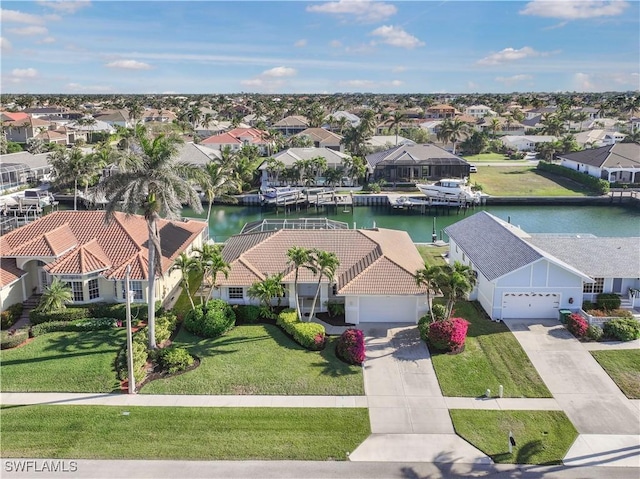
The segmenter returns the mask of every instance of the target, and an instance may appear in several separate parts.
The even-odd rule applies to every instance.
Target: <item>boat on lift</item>
[[[481,193],[472,191],[471,187],[467,183],[465,179],[442,179],[434,183],[426,184],[416,184],[416,187],[424,194],[429,197],[440,198],[461,199],[467,201],[479,202]]]

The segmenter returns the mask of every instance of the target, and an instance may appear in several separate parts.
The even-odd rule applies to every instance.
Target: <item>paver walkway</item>
[[[594,359],[582,343],[575,338],[556,320],[507,320],[505,322],[525,351],[536,369],[558,403],[565,412],[580,434],[564,460],[565,464],[572,465],[582,464],[640,467],[640,412],[635,404],[628,400],[613,381]]]
[[[359,446],[350,456],[351,461],[414,461],[487,464],[492,462],[490,458],[455,434],[445,399],[442,395],[427,348],[420,338],[416,327],[381,324],[360,325],[366,336],[367,358],[364,367],[365,392],[368,400],[372,435]]]

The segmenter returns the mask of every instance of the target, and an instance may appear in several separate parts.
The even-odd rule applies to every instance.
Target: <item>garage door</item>
[[[407,297],[401,296],[365,296],[360,298],[359,304],[360,308],[359,320],[361,323],[366,322],[416,322],[416,298],[411,296]]]
[[[530,318],[535,319],[544,319],[548,318],[557,319],[559,313],[560,295],[557,293],[504,293],[502,307],[502,319]]]

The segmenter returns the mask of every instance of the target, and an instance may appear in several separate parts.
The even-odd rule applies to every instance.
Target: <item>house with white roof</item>
[[[485,105],[473,105],[466,108],[464,112],[466,116],[467,115],[477,119],[486,117],[487,116],[497,116],[497,113],[489,107]]]
[[[574,136],[577,144],[584,148],[587,147],[598,147],[612,145],[620,142],[624,139],[626,135],[617,131],[609,131],[601,129],[592,129],[594,130],[583,131],[575,134]]]
[[[578,310],[584,300],[593,301],[599,292],[627,294],[630,288],[640,288],[640,256],[637,251],[640,238],[596,238],[591,235],[540,235],[528,234],[523,230],[486,212],[479,212],[444,229],[450,240],[449,260],[470,266],[477,276],[477,282],[470,299],[478,300],[491,319],[502,320],[521,318],[558,318],[560,309]]]
[[[505,135],[500,138],[500,140],[507,148],[518,151],[535,151],[538,144],[553,142],[557,140],[556,136],[540,135],[528,135],[524,136],[510,135]]]

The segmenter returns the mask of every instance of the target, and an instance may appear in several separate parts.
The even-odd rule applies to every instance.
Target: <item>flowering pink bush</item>
[[[588,328],[588,324],[586,320],[580,315],[576,313],[571,313],[568,318],[566,326],[569,331],[575,336],[580,339],[584,337],[586,333]]]
[[[447,320],[434,322],[429,325],[428,338],[430,344],[436,349],[442,351],[457,352],[461,351],[464,346],[468,329],[469,322],[462,318],[451,318]]]
[[[365,359],[365,354],[364,335],[362,331],[357,329],[347,329],[340,337],[336,346],[336,353],[339,358],[348,363],[351,364],[361,365]]]
[[[325,336],[324,332],[318,332],[314,337],[314,349],[316,350],[320,350],[324,349],[325,344],[326,340],[326,336]]]

